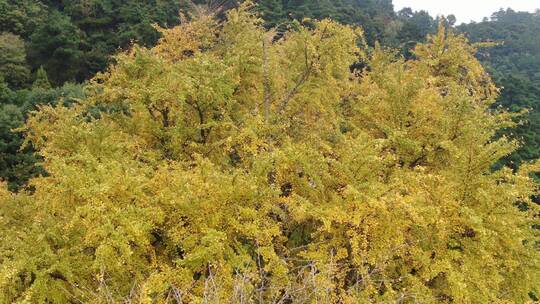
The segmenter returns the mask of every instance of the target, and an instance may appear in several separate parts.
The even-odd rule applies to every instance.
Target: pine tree
[[[268,26],[273,27],[278,26],[288,18],[285,13],[283,3],[283,1],[279,0],[266,0],[262,1],[257,1],[258,6],[257,8],[261,13],[263,18],[268,21]]]
[[[37,71],[35,81],[34,81],[32,86],[33,88],[50,89],[51,85],[48,79],[47,73],[46,72],[42,65]]]

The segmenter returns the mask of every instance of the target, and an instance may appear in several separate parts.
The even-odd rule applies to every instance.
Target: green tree
[[[0,180],[5,180],[10,191],[18,191],[25,188],[29,179],[35,176],[45,174],[44,170],[39,166],[40,158],[34,151],[31,143],[24,144],[24,135],[17,130],[23,126],[29,113],[35,110],[41,105],[62,103],[60,104],[71,104],[76,99],[81,98],[85,95],[80,85],[66,84],[59,88],[54,89],[44,86],[35,86],[31,89],[26,89],[13,91],[4,83],[0,88]]]
[[[24,116],[20,108],[13,104],[0,104],[0,179],[7,181],[8,189],[14,191],[20,188],[27,180],[40,172],[39,168],[35,166],[38,158],[32,153],[32,149],[27,147],[20,151],[24,138],[19,134],[14,133],[14,129],[21,127],[24,123]]]
[[[129,47],[134,41],[144,45],[152,46],[159,39],[159,35],[153,26],[154,22],[164,27],[179,24],[179,11],[184,0],[146,1],[87,0],[83,1],[73,0],[60,1],[0,0],[0,29],[19,35],[28,43],[30,64],[33,72],[43,65],[48,71],[53,85],[60,85],[69,80],[83,81],[104,70],[109,63],[110,56],[120,49]]]
[[[412,51],[417,44],[425,41],[427,35],[434,33],[437,28],[437,21],[425,11],[414,11],[410,8],[404,8],[397,13],[397,29],[394,35],[388,43],[391,45],[398,46],[406,58],[412,56]]]
[[[159,38],[158,32],[154,29],[153,24],[158,24],[162,26],[173,26],[179,23],[179,10],[183,1],[177,0],[158,1],[154,0],[150,1],[131,1],[93,0],[91,1],[65,1],[62,10],[63,14],[70,17],[73,23],[84,35],[80,48],[83,53],[81,66],[82,72],[78,80],[88,79],[96,73],[105,69],[110,62],[110,57],[120,49],[129,47],[134,42],[147,46],[153,46]]]
[[[9,32],[22,37],[26,40],[40,23],[41,24],[47,15],[47,8],[42,1],[24,0],[0,0],[0,32]]]
[[[321,19],[328,18],[347,24],[358,26],[362,26],[365,32],[365,38],[370,45],[374,45],[375,41],[381,41],[386,39],[386,28],[394,17],[393,4],[388,0],[345,0],[331,1],[327,0],[307,1],[287,1],[261,0],[256,2],[268,26],[290,22],[293,20],[302,20],[305,18]]]
[[[8,33],[0,33],[0,77],[6,81],[10,87],[15,88],[23,87],[29,81],[30,75],[30,71],[26,61],[26,54],[24,41],[18,36]]]
[[[36,29],[31,36],[28,51],[29,60],[33,66],[38,66],[42,65],[49,73],[50,79],[54,85],[60,85],[67,81],[76,80],[79,72],[80,62],[82,53],[79,48],[81,43],[80,33],[76,26],[72,24],[69,18],[56,11],[52,11],[47,20]]]
[[[51,85],[48,79],[47,73],[43,67],[40,67],[36,73],[35,81],[34,82],[32,86],[33,88],[50,89],[51,87]]]

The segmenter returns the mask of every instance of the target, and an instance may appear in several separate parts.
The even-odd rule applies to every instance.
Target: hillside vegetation
[[[493,15],[490,21],[485,21],[481,23],[461,26],[459,29],[467,33],[472,41],[492,41],[498,43],[497,46],[482,50],[479,57],[492,75],[497,85],[501,87],[501,95],[498,100],[498,104],[514,112],[528,110],[527,114],[521,117],[522,126],[514,130],[508,130],[507,134],[512,134],[522,142],[522,147],[510,157],[506,158],[504,163],[516,168],[523,162],[534,160],[540,156],[540,34],[540,11],[533,14],[506,10],[501,10]]]

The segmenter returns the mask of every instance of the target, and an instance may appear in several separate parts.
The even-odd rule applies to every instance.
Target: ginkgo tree
[[[0,303],[483,303],[524,303],[538,297],[540,277],[537,224],[539,208],[529,199],[539,191],[530,174],[539,170],[538,162],[525,165],[517,173],[507,168],[493,170],[493,164],[516,149],[518,144],[498,135],[500,129],[513,127],[513,115],[490,108],[499,93],[474,55],[475,49],[465,38],[440,28],[439,32],[414,50],[414,58],[407,61],[382,48],[366,49],[361,30],[326,20],[292,24],[286,33],[265,29],[249,3],[229,12],[225,22],[201,15],[172,29],[161,29],[162,41],[152,49],[137,46],[115,58],[116,63],[89,83],[85,99],[69,106],[45,106],[33,114],[22,131],[42,156],[47,175],[31,180],[28,191],[15,194],[0,188]],[[362,62],[365,69],[352,69],[353,62]]]

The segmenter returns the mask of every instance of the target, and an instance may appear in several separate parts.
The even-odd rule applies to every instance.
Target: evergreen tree
[[[61,87],[53,89],[47,86],[47,82],[40,81],[38,76],[37,82],[42,84],[35,86],[31,89],[11,90],[6,84],[0,85],[0,180],[5,180],[10,191],[19,191],[25,189],[29,179],[36,176],[45,174],[43,168],[39,166],[40,158],[35,152],[30,142],[26,144],[23,134],[17,130],[24,125],[29,112],[37,110],[40,105],[55,104],[59,103],[67,105],[84,96],[83,87],[79,85],[67,84]],[[42,81],[47,79],[44,73],[45,79],[41,76]]]
[[[24,115],[21,108],[13,104],[0,104],[0,180],[5,181],[9,190],[14,191],[18,190],[30,178],[41,172],[39,168],[35,166],[37,159],[32,150],[28,147],[21,149],[24,140],[21,134],[16,134],[14,130],[24,124]]]
[[[0,33],[0,75],[8,84],[12,88],[20,88],[26,85],[29,79],[30,71],[26,61],[26,55],[24,41],[18,36],[8,33]]]
[[[275,27],[287,21],[287,17],[283,3],[285,1],[279,0],[266,0],[264,1],[259,1],[257,9],[261,12],[262,16],[267,23],[268,27]]]
[[[75,81],[80,72],[81,56],[82,54],[79,48],[81,43],[80,31],[72,24],[69,18],[58,12],[52,11],[45,22],[34,31],[30,38],[29,51],[29,59],[32,65],[37,66],[42,65],[49,73],[50,79],[54,85],[60,85],[67,81]]]
[[[38,25],[43,22],[47,15],[47,7],[42,1],[26,0],[0,0],[0,32],[8,32],[21,37],[26,41]]]
[[[50,89],[51,87],[51,85],[48,79],[47,73],[46,72],[42,65],[36,73],[36,78],[32,86],[33,88]]]

